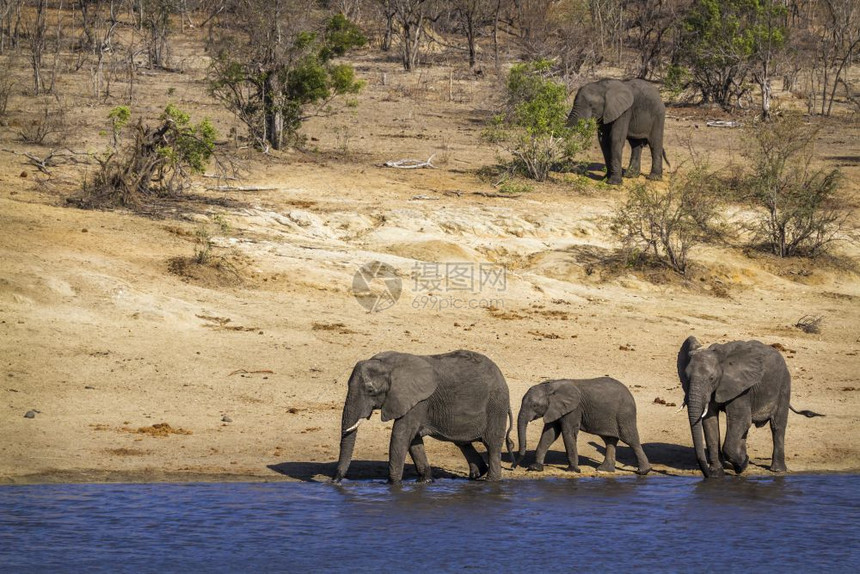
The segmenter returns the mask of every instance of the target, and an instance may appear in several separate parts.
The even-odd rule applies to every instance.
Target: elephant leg
[[[617,437],[605,436],[601,436],[605,443],[605,457],[603,463],[597,467],[597,471],[610,472],[615,472],[616,463],[615,456],[618,439]]]
[[[609,126],[600,126],[598,133],[598,139],[601,149],[606,169],[606,178],[609,179],[611,175],[612,151],[612,140]]]
[[[752,423],[751,408],[748,400],[739,399],[726,404],[726,417],[727,421],[726,436],[723,448],[723,453],[726,459],[730,463],[737,474],[742,473],[747,466],[749,461],[747,454],[746,443],[747,434]]]
[[[528,470],[535,471],[542,471],[544,467],[544,462],[546,454],[549,448],[557,439],[560,433],[560,425],[556,422],[545,424],[543,431],[535,452],[535,462],[528,467]]]
[[[561,418],[561,431],[569,463],[567,471],[579,473],[580,469],[578,462],[577,439],[578,439],[579,425],[574,423],[570,415]]]
[[[418,482],[423,482],[428,483],[433,481],[432,470],[427,458],[424,447],[423,438],[419,435],[414,438],[410,446],[409,451],[411,457],[415,465],[418,476]]]
[[[647,141],[651,151],[652,167],[647,179],[658,181],[662,180],[662,176],[663,166],[662,167],[664,149],[663,144],[664,118],[662,117],[657,120],[657,123]]]
[[[496,481],[501,480],[502,476],[501,458],[502,450],[502,443],[498,441],[490,441],[484,440],[483,443],[487,450],[488,468],[485,479],[488,481]]]
[[[472,443],[457,444],[469,464],[469,480],[475,480],[487,473],[488,467],[480,453],[477,451]]]
[[[622,183],[622,154],[624,146],[627,140],[627,131],[630,118],[628,114],[624,114],[612,124],[609,133],[609,149],[610,155],[607,166],[607,175],[609,184],[617,185]]]
[[[787,472],[784,443],[788,417],[788,409],[786,400],[786,406],[780,405],[775,415],[770,421],[773,445],[772,460],[770,468],[771,472]]]
[[[625,175],[631,178],[639,177],[641,170],[641,158],[643,147],[645,146],[646,140],[640,139],[630,139],[631,149],[631,155],[628,169]]]
[[[651,466],[645,454],[640,442],[638,434],[638,430],[635,427],[631,430],[625,430],[621,434],[620,439],[632,448],[637,459],[637,474],[644,475],[651,471]]]
[[[719,413],[712,404],[707,414],[702,421],[703,427],[708,453],[710,476],[722,476],[724,472],[721,456],[720,441]]]
[[[420,425],[418,418],[407,413],[404,417],[397,419],[393,425],[389,448],[389,477],[388,482],[392,484],[398,484],[402,482],[403,472],[407,453],[410,449],[412,444],[418,433]]]

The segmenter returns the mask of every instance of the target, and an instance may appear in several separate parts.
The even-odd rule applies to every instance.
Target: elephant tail
[[[513,422],[512,411],[509,407],[508,414],[509,423],[505,438],[506,446],[507,449],[512,462],[512,470],[517,467],[518,463],[516,456],[514,452],[514,444],[511,438],[510,439],[510,434],[513,428]]]
[[[821,417],[825,416],[824,414],[816,413],[812,411],[808,410],[796,410],[793,406],[789,405],[790,410],[795,413],[802,415],[808,418],[817,417]]]
[[[671,169],[672,166],[671,165],[668,159],[665,149],[663,149],[662,152],[662,157],[665,162],[666,162],[667,166]]]

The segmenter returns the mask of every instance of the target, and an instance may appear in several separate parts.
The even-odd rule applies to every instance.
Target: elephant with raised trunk
[[[629,141],[632,148],[630,162],[626,175],[631,178],[639,176],[642,148],[646,146],[650,147],[652,163],[648,179],[659,181],[662,177],[662,162],[665,157],[663,144],[665,116],[665,107],[656,88],[646,81],[637,79],[622,81],[614,79],[603,79],[583,86],[578,90],[567,123],[573,126],[577,121],[595,118],[598,124],[598,138],[605,162],[608,184],[622,184],[622,153],[625,141]]]
[[[749,461],[746,445],[747,432],[752,424],[760,427],[769,422],[772,436],[773,447],[770,471],[786,472],[784,442],[789,410],[808,417],[824,416],[810,411],[797,411],[790,404],[791,377],[784,359],[776,349],[757,341],[735,341],[703,347],[692,335],[683,342],[677,358],[677,368],[682,387],[698,464],[705,477],[724,475],[723,462],[728,463],[739,475],[747,466]],[[722,450],[720,444],[719,414],[725,412],[726,432]]]
[[[338,483],[346,475],[352,456],[359,424],[370,417],[374,410],[380,409],[382,421],[394,420],[389,449],[389,483],[401,483],[407,450],[415,464],[420,482],[432,481],[432,473],[424,449],[423,436],[456,443],[469,463],[469,479],[499,480],[501,476],[501,452],[505,443],[513,459],[513,444],[509,437],[513,421],[510,407],[508,386],[499,368],[486,356],[471,351],[459,350],[450,353],[424,356],[397,352],[383,352],[356,364],[349,379],[347,395],[343,410],[339,460],[333,480]],[[473,442],[481,442],[487,450],[487,462],[475,448]]]
[[[532,386],[523,397],[518,419],[519,454],[520,460],[526,455],[527,423],[543,416],[544,425],[541,437],[535,453],[535,462],[528,466],[529,470],[542,471],[545,457],[549,448],[561,433],[566,448],[569,465],[567,471],[580,472],[576,442],[579,430],[600,436],[605,442],[605,459],[597,470],[609,472],[615,472],[615,449],[619,439],[632,447],[637,459],[639,475],[648,473],[651,467],[641,446],[636,423],[636,404],[627,386],[612,378],[603,377],[593,379],[577,380],[565,379],[548,381]]]

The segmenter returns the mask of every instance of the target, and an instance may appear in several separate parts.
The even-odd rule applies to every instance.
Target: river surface
[[[320,483],[238,483],[37,485],[0,487],[0,571],[5,572],[412,572],[416,571],[551,572],[677,571],[682,572],[860,572],[860,475],[792,475],[783,477],[730,478],[707,480],[695,477],[638,477],[516,480],[488,483],[446,479],[428,485],[408,484],[396,489],[380,482],[346,481],[340,486]]]

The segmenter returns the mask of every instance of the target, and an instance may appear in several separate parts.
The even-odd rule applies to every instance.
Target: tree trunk
[[[278,105],[277,98],[277,88],[273,73],[268,73],[263,83],[263,92],[265,141],[275,150],[281,149],[283,141],[283,131],[284,125],[283,116],[283,112]]]

